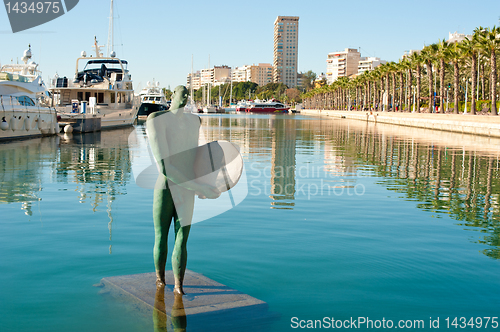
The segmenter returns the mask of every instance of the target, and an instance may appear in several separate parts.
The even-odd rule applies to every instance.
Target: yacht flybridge
[[[76,131],[84,132],[115,127],[132,125],[137,117],[138,106],[134,101],[134,94],[131,76],[127,67],[127,61],[117,58],[115,52],[111,53],[109,57],[104,57],[96,40],[94,38],[95,57],[87,57],[85,52],[77,59],[74,79],[62,78],[56,75],[49,90],[53,93],[54,104],[61,118],[60,122],[67,132],[68,124]],[[84,63],[83,68],[79,67]]]

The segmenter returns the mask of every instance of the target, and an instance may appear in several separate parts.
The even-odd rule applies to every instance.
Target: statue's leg
[[[175,212],[175,208],[170,191],[168,188],[164,189],[155,189],[154,193],[153,208],[153,215],[155,234],[155,240],[153,253],[154,255],[154,261],[157,279],[157,285],[165,285],[165,269],[167,257],[167,241],[170,224]]]
[[[185,294],[182,288],[185,273],[187,262],[187,242],[190,230],[190,225],[182,227],[176,213],[174,217],[175,221],[174,225],[175,231],[175,242],[173,251],[172,256],[172,265],[174,277],[175,281],[174,292],[180,294]]]

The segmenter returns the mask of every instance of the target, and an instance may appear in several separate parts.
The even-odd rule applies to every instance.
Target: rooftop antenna
[[[111,4],[110,11],[108,34],[107,51],[107,57],[111,56],[110,55],[114,50],[113,51],[114,45],[114,33],[113,12],[113,0],[111,0]]]

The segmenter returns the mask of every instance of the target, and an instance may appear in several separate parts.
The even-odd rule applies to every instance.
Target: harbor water
[[[188,243],[188,268],[216,281],[266,302],[276,317],[266,328],[270,331],[291,331],[302,327],[341,328],[372,328],[391,322],[394,328],[429,330],[436,328],[466,330],[500,330],[500,301],[500,144],[493,139],[392,126],[345,119],[327,119],[297,115],[214,114],[201,116],[204,133],[208,140],[227,140],[237,144],[245,162],[246,182],[237,184],[246,188],[246,198],[232,209],[193,225]],[[154,272],[153,253],[152,190],[137,185],[133,170],[145,160],[137,157],[144,150],[145,125],[140,123],[132,127],[89,134],[38,138],[0,144],[0,331],[154,331],[153,315],[102,293],[97,285],[103,277]],[[250,326],[242,326],[242,330],[261,330]]]

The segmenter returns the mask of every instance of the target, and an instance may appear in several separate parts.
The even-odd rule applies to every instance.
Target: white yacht
[[[87,57],[85,52],[77,59],[74,79],[70,80],[65,77],[61,78],[57,76],[53,79],[50,89],[53,95],[54,105],[61,118],[60,122],[62,127],[72,126],[75,131],[85,132],[116,127],[132,125],[136,119],[138,111],[138,106],[134,99],[134,94],[131,76],[127,67],[127,61],[117,58],[115,52],[111,52],[110,57],[104,57],[100,51],[100,47],[95,38],[94,43],[96,57]],[[83,69],[80,69],[80,63],[84,63]]]
[[[138,112],[138,119],[145,119],[151,113],[164,110],[168,110],[170,107],[170,101],[167,101],[163,93],[159,83],[154,81],[152,83],[147,81],[147,85],[139,94],[140,101],[141,103]]]
[[[39,66],[31,60],[31,48],[24,52],[22,59],[23,64],[11,64],[3,65],[0,69],[0,140],[13,139],[56,134],[58,131],[57,116],[56,111],[53,107],[49,107],[50,101],[48,92],[41,78],[40,73],[37,68]]]

